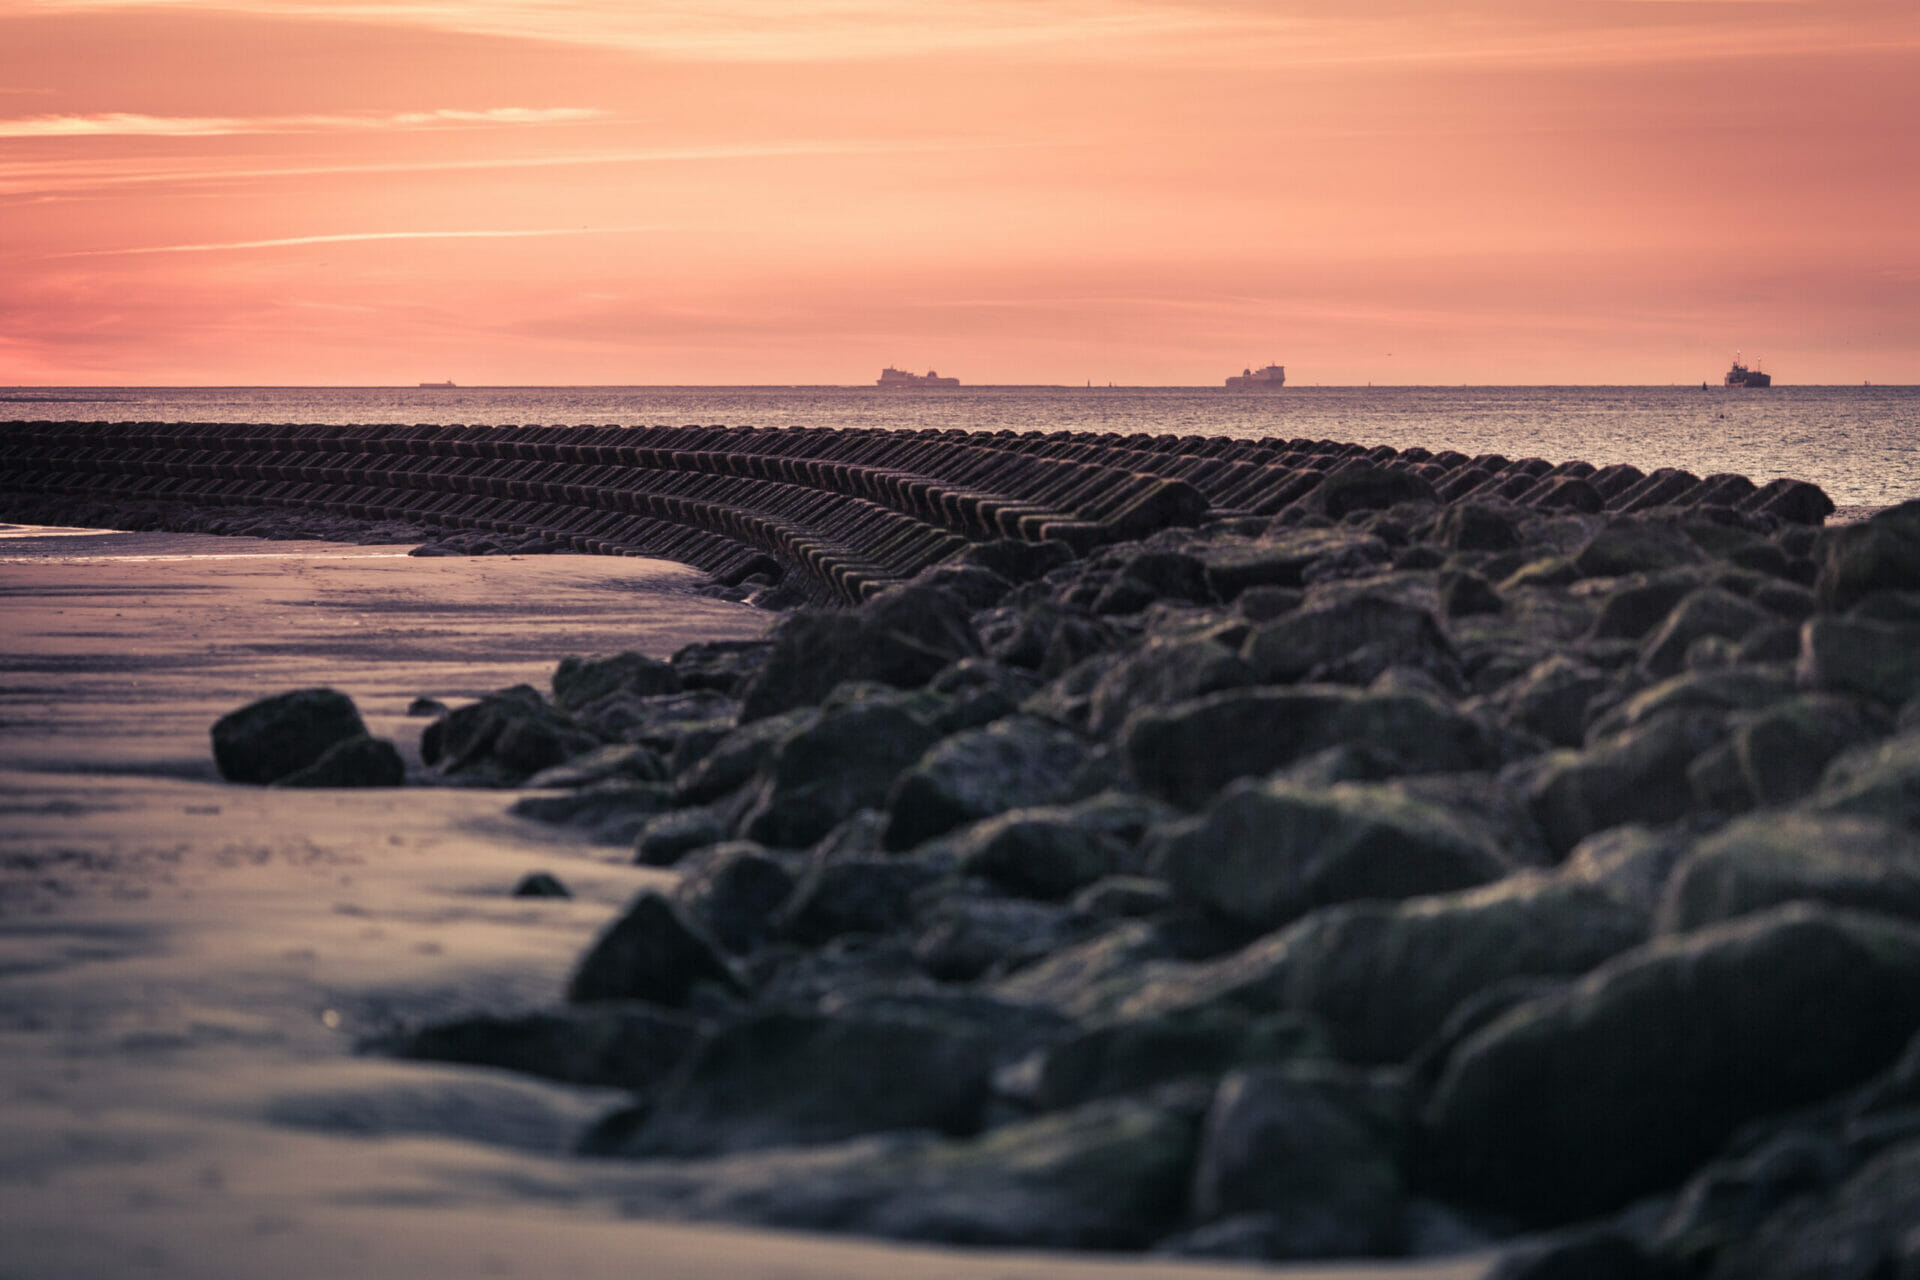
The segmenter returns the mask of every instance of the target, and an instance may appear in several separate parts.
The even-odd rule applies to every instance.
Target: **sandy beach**
[[[627,850],[589,845],[506,815],[510,792],[450,789],[291,792],[230,786],[214,778],[206,731],[218,714],[268,692],[326,683],[354,696],[374,733],[393,738],[413,760],[421,721],[404,713],[416,695],[456,701],[523,680],[544,687],[558,656],[635,649],[662,658],[687,641],[759,635],[770,615],[693,593],[700,575],[667,563],[600,557],[411,559],[401,549],[176,535],[74,533],[0,539],[0,1059],[2,1277],[521,1274],[759,1277],[1218,1276],[1252,1269],[1159,1260],[976,1253],[632,1220],[621,1216],[627,1165],[566,1155],[581,1127],[619,1101],[611,1091],[553,1086],[495,1071],[405,1063],[355,1053],[356,1043],[394,1023],[462,1011],[523,1009],[553,1002],[581,948],[623,902],[667,873],[629,865]],[[1287,1275],[1474,1276],[1484,1257],[1408,1266],[1288,1268]],[[543,868],[565,881],[573,900],[517,900],[508,894],[522,874]]]

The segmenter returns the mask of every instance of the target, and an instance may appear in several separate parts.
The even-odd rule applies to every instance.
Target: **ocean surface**
[[[575,425],[724,424],[728,426],[1100,431],[1324,439],[1548,459],[1681,467],[1702,476],[1735,471],[1760,483],[1784,475],[1817,483],[1842,507],[1881,506],[1920,496],[1920,387],[1778,387],[1762,390],[1686,387],[1290,387],[1274,392],[1229,392],[1216,388],[986,387],[932,390],[792,386],[788,387],[242,388],[0,388],[0,422],[29,420]]]

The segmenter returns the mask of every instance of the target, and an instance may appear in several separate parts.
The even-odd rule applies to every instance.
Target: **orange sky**
[[[886,362],[992,382],[1206,383],[1273,358],[1299,383],[1664,383],[1716,378],[1737,346],[1788,383],[1920,382],[1920,7],[1911,0],[1354,0],[811,0],[228,0],[224,3],[0,0],[0,383],[265,384],[867,382]]]

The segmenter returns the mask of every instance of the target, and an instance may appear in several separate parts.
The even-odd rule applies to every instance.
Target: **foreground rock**
[[[1812,1102],[1864,1079],[1893,1060],[1920,1023],[1920,927],[1877,916],[1795,904],[1625,954],[1565,991],[1523,1004],[1458,1047],[1435,1092],[1428,1116],[1431,1176],[1437,1189],[1535,1219],[1560,1220],[1603,1212],[1672,1184],[1709,1157],[1743,1121]]]
[[[293,691],[251,703],[220,718],[212,728],[213,753],[221,776],[229,781],[262,784],[271,783],[314,765],[330,749],[348,741],[367,738],[367,729],[350,697],[332,689],[318,688]]]

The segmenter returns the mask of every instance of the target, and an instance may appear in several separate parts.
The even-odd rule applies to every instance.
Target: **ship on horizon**
[[[1771,375],[1756,369],[1751,369],[1741,362],[1740,355],[1737,351],[1731,366],[1724,378],[1724,385],[1731,387],[1765,388],[1771,386]]]
[[[1270,364],[1258,370],[1245,369],[1241,375],[1229,376],[1225,381],[1225,389],[1262,389],[1284,387],[1286,379],[1284,365]]]
[[[451,389],[457,386],[452,380],[444,380],[442,381],[424,381],[417,384],[420,388],[443,389]]]
[[[881,373],[875,385],[885,388],[959,387],[960,383],[957,377],[942,377],[930,369],[925,375],[918,375],[888,366]]]

